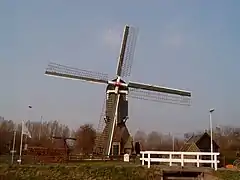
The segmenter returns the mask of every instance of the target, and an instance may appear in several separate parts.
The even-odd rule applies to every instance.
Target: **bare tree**
[[[88,154],[92,153],[94,146],[94,144],[96,136],[96,130],[92,127],[94,126],[90,124],[86,124],[81,126],[80,127],[76,132],[76,137],[77,139],[76,143],[76,147],[78,150],[84,154]]]
[[[9,120],[10,121],[4,120],[2,120],[0,126],[0,154],[2,154],[9,153],[9,152],[11,149],[11,143],[13,135],[14,128],[14,124],[13,121]]]

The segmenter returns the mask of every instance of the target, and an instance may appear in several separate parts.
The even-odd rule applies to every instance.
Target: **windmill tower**
[[[81,80],[101,84],[107,84],[106,91],[106,97],[105,108],[103,118],[100,118],[98,135],[96,139],[96,146],[95,150],[98,152],[108,156],[112,154],[117,155],[125,153],[126,147],[130,140],[130,135],[126,125],[126,121],[128,118],[128,97],[136,98],[139,99],[157,101],[171,103],[185,105],[190,105],[191,92],[182,90],[147,84],[136,82],[125,82],[122,78],[130,75],[133,59],[136,41],[138,32],[136,28],[126,25],[124,29],[121,47],[116,72],[116,77],[110,81],[107,74],[99,73],[66,66],[54,63],[50,63],[46,69],[45,74],[51,76],[55,76],[64,78]]]

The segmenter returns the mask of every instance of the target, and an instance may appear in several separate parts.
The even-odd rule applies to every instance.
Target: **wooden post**
[[[144,160],[145,156],[144,152],[142,152],[142,165],[146,164],[145,163],[145,158]]]
[[[197,154],[197,167],[201,166],[199,164],[199,154]]]
[[[214,154],[214,167],[216,172],[218,167],[217,166],[217,160],[218,162],[217,157],[217,156],[218,155]]]
[[[182,168],[184,165],[184,155],[185,154],[181,153],[181,164]]]
[[[150,161],[151,161],[150,157],[150,153],[148,151],[148,168],[150,168]]]
[[[169,154],[169,166],[172,166],[172,154]]]

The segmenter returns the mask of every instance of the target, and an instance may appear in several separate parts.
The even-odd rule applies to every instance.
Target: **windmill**
[[[120,52],[117,65],[116,77],[110,81],[107,74],[84,70],[54,63],[50,63],[46,69],[45,74],[50,76],[54,76],[76,80],[80,80],[107,85],[106,90],[106,98],[105,103],[104,118],[100,118],[98,131],[100,132],[96,139],[96,146],[95,150],[100,153],[103,153],[108,156],[112,154],[116,155],[126,153],[126,145],[131,141],[130,134],[126,126],[126,121],[128,118],[128,97],[136,98],[146,100],[158,101],[162,102],[173,103],[184,105],[190,105],[191,92],[159,86],[130,81],[126,83],[122,78],[130,75],[134,54],[138,31],[137,28],[126,25],[124,29]]]

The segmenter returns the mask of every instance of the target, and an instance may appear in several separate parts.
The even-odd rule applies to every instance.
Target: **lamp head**
[[[211,113],[216,109],[213,108],[208,111]]]

